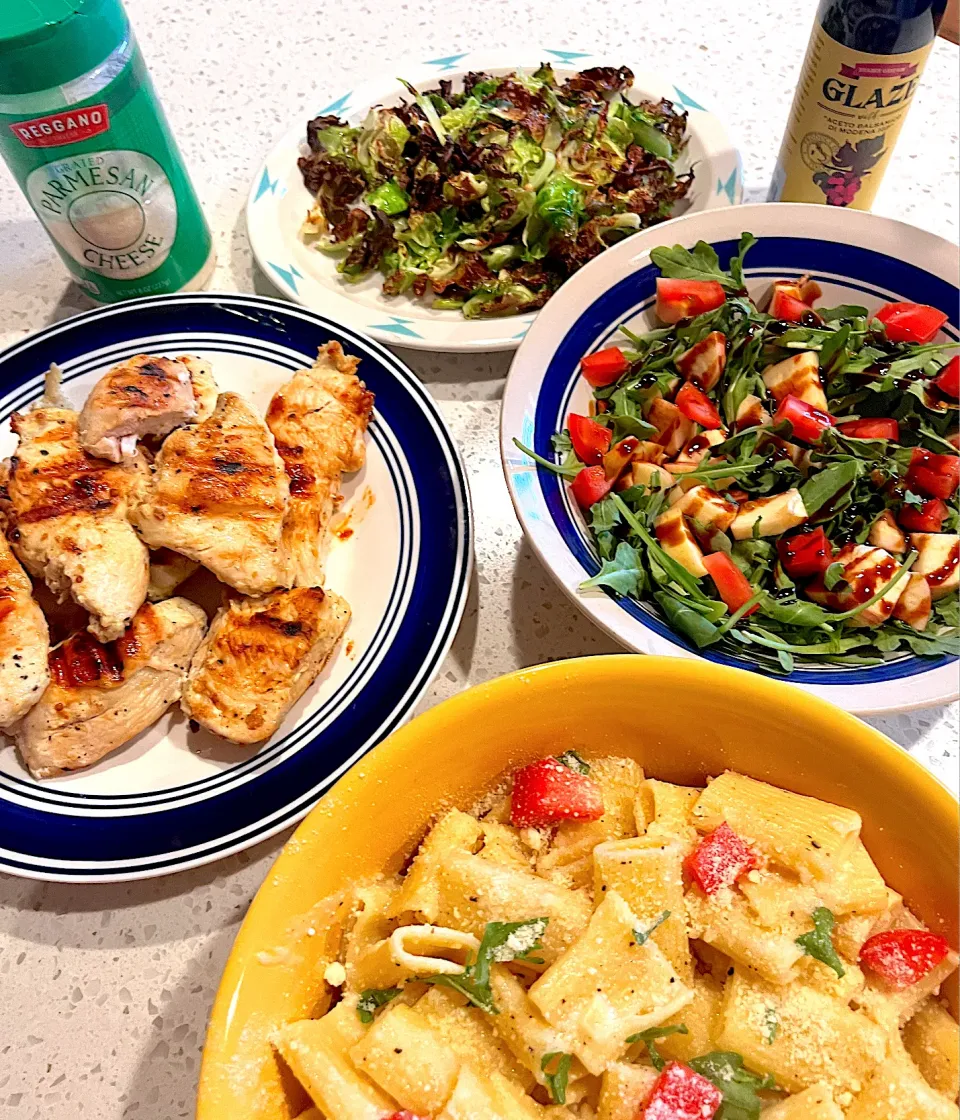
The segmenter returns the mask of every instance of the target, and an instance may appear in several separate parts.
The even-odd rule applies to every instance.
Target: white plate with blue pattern
[[[258,842],[302,818],[341,772],[401,723],[431,682],[452,641],[464,609],[472,561],[472,529],[466,476],[455,443],[435,403],[412,372],[381,346],[304,308],[258,296],[195,293],[148,298],[90,312],[48,328],[0,353],[0,459],[17,445],[8,418],[41,396],[44,372],[54,360],[63,368],[65,395],[78,407],[105,369],[136,353],[197,354],[210,360],[220,388],[241,393],[261,411],[294,370],[311,365],[319,345],[333,339],[361,359],[359,373],[376,397],[364,469],[345,479],[344,525],[332,542],[325,583],[351,603],[352,617],[340,650],[269,741],[252,747],[237,746],[190,727],[177,706],[140,735],[87,770],[40,782],[31,778],[10,743],[0,734],[0,870],[29,877],[76,881],[139,879],[205,863]]]
[[[702,658],[757,672],[769,671],[749,658],[695,649],[667,626],[655,605],[593,591],[580,592],[580,583],[596,574],[601,565],[585,520],[556,475],[534,464],[513,445],[514,437],[552,461],[551,434],[565,427],[569,412],[586,412],[590,390],[579,374],[580,357],[614,343],[621,324],[640,332],[657,325],[653,312],[657,268],[649,261],[652,248],[680,243],[689,248],[701,239],[713,245],[724,265],[736,248],[740,233],[749,230],[760,239],[745,259],[748,288],[758,297],[774,279],[809,274],[823,287],[822,305],[856,304],[875,310],[888,301],[904,300],[934,305],[951,316],[941,332],[943,341],[960,339],[958,308],[960,280],[956,246],[920,229],[872,214],[804,204],[758,204],[684,217],[640,233],[608,250],[567,281],[541,313],[513,361],[504,394],[501,423],[501,451],[506,478],[518,517],[539,558],[578,607],[627,648],[643,653]],[[870,667],[798,663],[787,680],[856,714],[878,714],[940,705],[957,698],[960,675],[956,657],[925,658],[897,653]]]
[[[303,115],[265,159],[252,181],[246,209],[249,238],[260,269],[286,295],[384,343],[426,350],[451,352],[511,350],[517,347],[536,316],[532,313],[497,319],[465,320],[459,310],[434,310],[427,300],[405,295],[389,298],[382,294],[379,272],[358,283],[345,282],[336,270],[337,260],[305,244],[299,230],[314,199],[304,185],[296,160],[307,151],[305,137],[307,119],[320,114],[336,114],[354,125],[360,123],[374,105],[394,105],[409,95],[396,79],[403,78],[419,89],[435,88],[440,78],[454,81],[454,88],[465,73],[479,70],[502,75],[518,68],[532,72],[543,62],[551,62],[560,79],[597,65],[630,65],[630,60],[570,50],[507,52],[474,51],[426,61],[408,60],[394,67],[389,79],[374,79]],[[694,183],[687,197],[675,209],[680,214],[739,204],[742,196],[741,160],[723,125],[691,94],[683,80],[679,84],[631,66],[636,76],[631,98],[668,98],[688,112],[689,142],[677,167],[681,170],[694,169]]]

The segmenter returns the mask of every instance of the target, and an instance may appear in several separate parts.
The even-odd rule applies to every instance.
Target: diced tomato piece
[[[716,430],[723,426],[722,418],[710,398],[691,382],[686,382],[680,389],[674,402],[683,415],[709,430]]]
[[[899,929],[880,933],[868,939],[861,950],[859,959],[896,990],[903,990],[920,980],[947,956],[950,946],[946,938],[925,930]]]
[[[654,1085],[650,1097],[637,1120],[713,1120],[723,1101],[723,1095],[712,1082],[683,1063],[671,1062],[665,1066]]]
[[[757,866],[757,858],[751,849],[726,823],[722,822],[715,831],[704,838],[686,861],[687,870],[705,893],[713,894],[723,887],[732,886],[741,875]]]
[[[582,462],[590,465],[599,464],[602,460],[603,456],[610,447],[612,436],[612,431],[589,417],[571,413],[568,417],[568,428],[575,453]]]
[[[786,420],[790,422],[794,437],[810,443],[818,441],[825,430],[835,425],[831,415],[792,394],[789,394],[782,399],[773,418],[775,423]]]
[[[873,317],[883,323],[886,329],[887,338],[895,342],[929,343],[948,319],[947,314],[931,306],[907,302],[895,302],[884,305]]]
[[[682,319],[695,316],[722,306],[726,300],[725,292],[718,281],[702,281],[659,277],[656,284],[657,290],[656,313],[661,321],[668,324],[674,324]]]
[[[718,551],[704,556],[703,563],[712,579],[722,600],[732,613],[740,609],[752,596],[754,591],[747,578],[726,552]],[[743,617],[747,617],[759,608],[756,603]]]
[[[902,507],[898,516],[898,521],[902,528],[914,532],[940,532],[944,521],[949,512],[948,506],[941,499],[929,499],[918,508],[914,506],[906,505]]]
[[[581,358],[580,364],[582,376],[594,387],[604,387],[613,384],[629,368],[629,364],[622,350],[618,347],[609,347]]]
[[[604,813],[602,789],[596,781],[569,768],[555,758],[545,758],[515,772],[511,804],[511,824],[516,827],[540,827],[566,820],[587,821],[598,820]]]
[[[614,480],[608,479],[602,465],[593,465],[582,469],[576,476],[572,482],[571,489],[575,499],[580,507],[586,510],[606,496],[612,488]]]
[[[395,1112],[385,1119],[387,1120],[426,1120],[407,1110],[403,1110]]]
[[[839,424],[837,429],[844,434],[854,438],[865,439],[881,439],[899,441],[899,425],[897,420],[890,418],[863,418]]]
[[[933,383],[942,393],[956,399],[960,398],[960,356],[954,356],[941,370]]]
[[[780,561],[787,573],[793,578],[800,579],[819,576],[832,564],[833,548],[823,529],[818,527],[811,532],[800,533],[790,537],[777,539],[777,547]]]
[[[773,284],[773,293],[768,310],[770,315],[779,320],[791,322],[800,322],[805,314],[812,312],[812,307],[803,300],[800,288],[796,282],[778,281]]]
[[[915,448],[912,454],[910,464],[906,476],[906,482],[909,488],[927,496],[948,499],[956,490],[960,481],[960,456],[933,453],[921,448]]]

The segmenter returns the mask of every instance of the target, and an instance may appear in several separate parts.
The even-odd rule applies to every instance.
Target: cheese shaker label
[[[843,46],[817,26],[810,41],[775,172],[772,196],[781,201],[825,203],[834,206],[868,209],[872,205],[933,43],[906,54],[880,56],[862,53]]]
[[[104,103],[78,110],[61,112],[27,121],[16,122],[8,127],[25,147],[32,148],[55,147],[79,142],[108,131],[110,123],[108,106]]]
[[[25,190],[34,209],[55,241],[71,258],[86,269],[108,278],[137,279],[148,275],[165,263],[175,239],[177,228],[177,206],[175,194],[162,167],[151,157],[132,150],[106,150],[55,160],[33,170],[26,179]]]

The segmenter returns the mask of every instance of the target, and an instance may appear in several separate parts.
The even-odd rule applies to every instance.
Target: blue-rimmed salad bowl
[[[567,282],[540,314],[514,359],[506,388],[502,414],[501,445],[505,475],[520,522],[539,557],[564,590],[589,617],[626,646],[638,652],[698,657],[755,671],[785,673],[791,682],[860,715],[934,706],[956,698],[960,681],[957,659],[951,655],[921,656],[902,650],[879,655],[877,664],[838,663],[827,658],[797,657],[784,668],[750,652],[697,648],[667,623],[655,601],[580,587],[601,569],[592,534],[563,477],[535,463],[514,444],[516,439],[548,461],[556,461],[550,437],[566,427],[569,413],[588,413],[592,389],[580,376],[580,358],[616,344],[621,325],[640,333],[661,325],[654,316],[657,269],[649,254],[659,246],[679,244],[689,249],[702,240],[713,246],[723,267],[736,252],[742,231],[751,231],[759,240],[746,257],[745,283],[752,296],[760,298],[774,280],[811,276],[822,288],[821,306],[858,305],[872,313],[888,302],[903,301],[932,305],[949,315],[938,336],[941,342],[957,342],[960,275],[956,246],[922,230],[871,214],[809,205],[761,204],[688,215],[641,233],[602,255]]]

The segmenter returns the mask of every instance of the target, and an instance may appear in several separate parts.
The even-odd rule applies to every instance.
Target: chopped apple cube
[[[832,591],[827,591],[821,580],[807,586],[807,593],[810,598],[828,608],[842,611],[849,610],[870,599],[894,576],[899,563],[888,551],[869,545],[852,544],[845,546],[835,558],[835,562],[842,564],[845,583]],[[877,626],[887,621],[892,615],[907,586],[907,580],[905,576],[886,591],[882,598],[853,617],[848,623],[852,626]]]
[[[764,406],[761,398],[753,394],[748,394],[741,403],[737,411],[734,427],[738,431],[751,427],[760,426],[768,426],[771,422],[771,416]]]
[[[788,395],[794,395],[814,407],[826,412],[828,407],[819,372],[819,362],[817,353],[812,351],[804,351],[771,366],[764,371],[762,376],[765,385],[778,402]]]
[[[906,537],[898,525],[891,511],[886,509],[873,523],[870,529],[868,540],[869,544],[895,554],[902,554],[906,548]]]
[[[661,513],[656,519],[654,526],[656,536],[664,551],[698,579],[708,574],[703,562],[703,554],[682,512],[673,506]]]
[[[777,536],[803,523],[808,515],[798,490],[794,488],[781,494],[746,502],[741,505],[731,525],[731,532],[736,540],[748,539],[756,535],[762,537]]]
[[[685,378],[695,382],[707,392],[719,382],[726,364],[726,338],[722,332],[713,331],[676,359],[676,365]]]
[[[936,601],[956,592],[960,584],[960,537],[956,534],[915,532],[910,535],[910,546],[920,554],[912,572],[924,576],[930,588],[932,600]]]
[[[679,496],[675,501],[671,494],[671,505],[692,520],[724,532],[729,528],[737,513],[738,506],[714,490],[702,484],[687,491],[680,491]]]
[[[672,474],[663,466],[656,463],[642,461],[631,463],[621,479],[620,489],[626,489],[633,486],[643,485],[651,489],[665,490],[675,485],[675,480]]]
[[[675,404],[659,397],[650,402],[645,418],[657,428],[659,435],[656,441],[664,447],[665,453],[668,458],[675,456],[686,443],[694,436],[696,429],[694,422],[682,414]]]
[[[930,587],[923,575],[911,572],[907,578],[905,587],[893,612],[893,617],[906,623],[918,631],[923,631],[930,621],[932,604]]]

